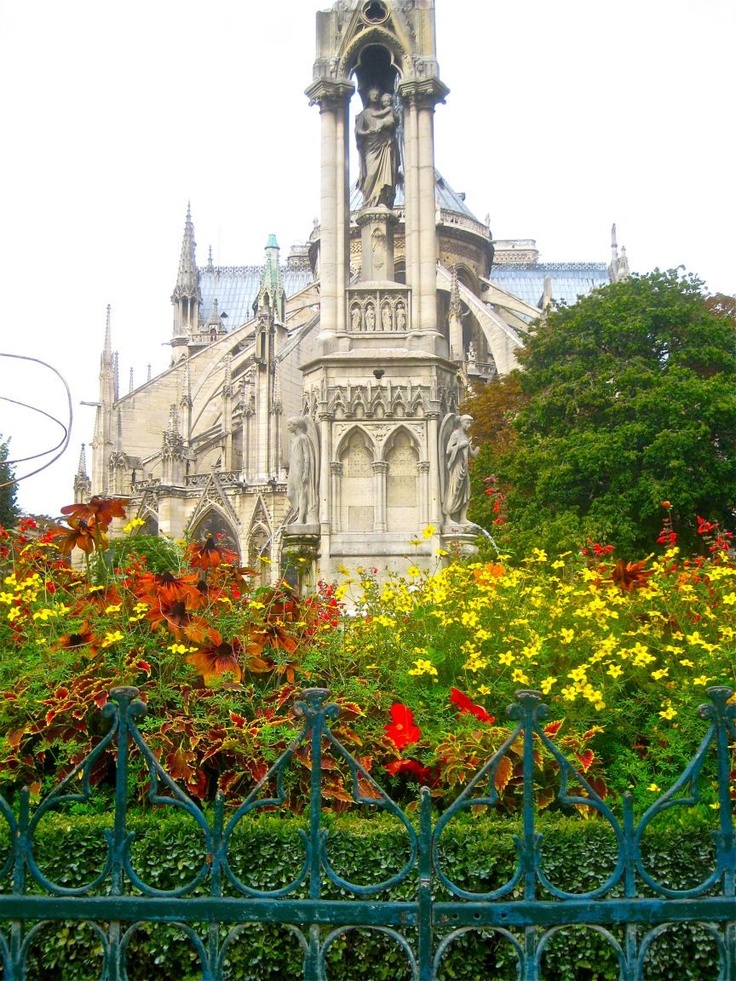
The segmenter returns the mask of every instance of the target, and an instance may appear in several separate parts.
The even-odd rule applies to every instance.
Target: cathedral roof
[[[230,330],[251,320],[254,316],[253,305],[258,296],[265,265],[229,266],[208,265],[200,269],[200,289],[202,297],[200,312],[201,321],[206,323],[213,311],[215,299],[217,300],[220,316],[225,318],[226,330]],[[314,280],[309,267],[295,269],[287,266],[280,269],[286,296],[291,296],[307,286]]]
[[[608,285],[610,281],[606,264],[598,262],[537,263],[499,264],[493,266],[489,279],[503,289],[533,306],[539,307],[545,288],[545,280],[548,276],[551,281],[551,295],[554,300],[574,304],[579,296],[587,294],[595,288]]]

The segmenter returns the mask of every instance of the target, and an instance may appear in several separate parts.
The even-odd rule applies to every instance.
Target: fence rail
[[[677,781],[635,821],[631,797],[626,797],[621,821],[546,734],[541,722],[547,711],[538,692],[522,691],[508,711],[515,724],[513,732],[442,815],[433,821],[428,789],[422,788],[417,821],[411,819],[329,731],[338,711],[325,689],[306,689],[294,705],[303,727],[294,741],[232,815],[217,800],[212,822],[162,768],[137,726],[145,711],[136,688],[116,688],[103,710],[111,728],[92,752],[32,811],[25,792],[17,813],[0,796],[0,818],[9,833],[9,853],[0,874],[0,949],[4,981],[26,981],[28,956],[44,924],[62,920],[89,923],[102,948],[102,981],[127,981],[126,958],[133,937],[143,924],[172,923],[189,939],[200,961],[202,981],[222,981],[229,949],[250,923],[284,924],[301,946],[305,981],[323,981],[329,948],[353,926],[379,932],[400,947],[414,981],[430,981],[438,976],[444,958],[456,939],[475,931],[490,931],[510,945],[521,981],[537,981],[547,945],[565,927],[587,927],[612,946],[618,961],[621,981],[640,981],[651,945],[673,924],[698,924],[716,948],[720,981],[736,981],[736,858],[730,777],[736,706],[731,688],[714,687],[698,713],[708,725],[698,751]],[[563,805],[592,807],[614,836],[617,844],[615,866],[606,880],[587,891],[570,892],[552,883],[545,872],[534,795],[535,752],[543,747],[559,768],[558,801]],[[497,888],[474,891],[455,881],[443,858],[442,835],[457,815],[472,808],[493,807],[498,802],[495,775],[512,746],[523,749],[521,832],[515,839],[518,858],[513,875]],[[407,860],[382,881],[363,886],[343,878],[331,864],[329,831],[322,800],[323,752],[342,761],[355,802],[392,816],[402,827],[407,843]],[[309,825],[301,834],[303,857],[291,884],[271,891],[248,884],[229,862],[229,846],[243,820],[285,802],[284,782],[295,754],[308,748],[311,757]],[[114,810],[99,873],[91,881],[68,887],[45,877],[34,855],[34,836],[43,817],[61,807],[90,800],[94,764],[112,750],[117,760]],[[151,886],[135,866],[128,786],[130,754],[135,746],[149,771],[151,804],[176,808],[195,822],[203,838],[205,858],[188,883],[166,891]],[[678,890],[659,881],[642,856],[642,838],[655,817],[672,808],[697,803],[704,765],[710,758],[718,771],[714,865],[696,886]],[[380,897],[389,889],[403,885],[412,898],[398,901]],[[322,895],[335,886],[351,898],[336,900]]]

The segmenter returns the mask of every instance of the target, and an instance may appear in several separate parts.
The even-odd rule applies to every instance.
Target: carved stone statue
[[[363,197],[363,207],[373,207],[384,205],[389,208],[393,207],[398,176],[398,152],[396,134],[398,119],[392,105],[392,96],[388,93],[381,94],[379,89],[374,86],[368,90],[366,105],[356,118],[355,132],[360,158],[360,176],[358,185]]]
[[[469,462],[470,457],[475,458],[479,452],[479,447],[473,447],[468,436],[468,431],[473,418],[468,415],[458,416],[451,412],[443,421],[440,436],[440,441],[444,456],[445,472],[443,499],[443,510],[447,519],[461,525],[468,524],[467,513],[470,497],[470,485]]]
[[[287,484],[287,497],[291,507],[290,523],[308,524],[317,521],[317,463],[314,445],[307,432],[307,424],[304,418],[296,416],[289,419],[287,425],[292,437]]]

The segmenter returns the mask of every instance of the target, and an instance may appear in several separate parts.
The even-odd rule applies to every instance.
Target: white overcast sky
[[[316,0],[64,0],[0,0],[0,119],[3,145],[0,174],[0,269],[2,273],[2,351],[46,360],[64,376],[71,389],[75,417],[70,448],[63,459],[20,485],[20,504],[29,511],[54,514],[70,500],[81,443],[91,441],[94,411],[79,402],[95,400],[106,305],[112,305],[113,347],[119,351],[121,392],[127,391],[130,366],[141,383],[149,361],[155,373],[168,365],[171,307],[187,201],[191,200],[200,263],[211,243],[216,264],[260,263],[268,234],[276,233],[284,258],[292,242],[306,240],[319,210],[319,115],[302,94],[312,78],[316,10],[330,4]],[[535,238],[543,261],[608,261],[612,221],[636,272],[683,265],[703,278],[711,292],[736,293],[733,119],[736,4],[733,0],[436,0],[439,70],[451,96],[436,112],[436,166],[481,220],[488,214],[496,238]],[[65,389],[50,371],[36,364],[1,358],[0,393],[65,419]],[[12,437],[11,458],[24,457],[55,445],[62,430],[38,414],[0,400],[0,434]]]

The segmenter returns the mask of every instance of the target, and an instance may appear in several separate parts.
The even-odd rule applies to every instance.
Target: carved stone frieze
[[[348,332],[357,334],[362,333],[397,333],[404,334],[411,329],[409,291],[406,287],[399,286],[391,289],[377,289],[351,288],[348,292]]]

